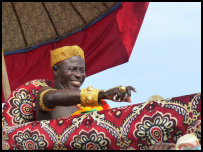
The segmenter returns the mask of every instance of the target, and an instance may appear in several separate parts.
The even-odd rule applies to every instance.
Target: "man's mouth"
[[[81,82],[79,81],[71,81],[71,83],[75,86],[79,87],[81,84]]]

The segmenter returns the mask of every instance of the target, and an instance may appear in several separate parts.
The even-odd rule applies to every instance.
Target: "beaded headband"
[[[57,63],[67,59],[74,56],[79,56],[84,60],[85,60],[84,56],[84,52],[83,51],[79,46],[75,45],[73,46],[65,46],[60,48],[54,49],[56,50],[51,50],[50,53],[51,63],[51,67],[52,67]]]

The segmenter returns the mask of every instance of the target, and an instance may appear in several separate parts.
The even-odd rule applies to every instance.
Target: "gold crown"
[[[84,52],[83,51],[79,46],[75,45],[73,46],[65,46],[60,48],[54,49],[56,50],[51,50],[50,54],[51,62],[51,67],[52,67],[57,63],[69,58],[75,56],[79,56],[84,60],[85,60],[84,56]]]

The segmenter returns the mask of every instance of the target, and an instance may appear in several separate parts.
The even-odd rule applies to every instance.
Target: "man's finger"
[[[128,97],[131,97],[131,91],[128,87],[127,89],[127,93]]]
[[[122,93],[121,97],[120,98],[121,103],[123,101],[125,101],[126,95],[126,93]]]
[[[117,93],[115,96],[115,101],[119,101],[120,95],[119,97]]]
[[[117,96],[116,100],[119,101],[120,101],[122,97],[122,93],[120,92],[118,88],[117,89],[116,87],[115,92]]]
[[[122,94],[118,88],[117,89],[116,87],[115,92],[120,98],[122,95]]]
[[[128,97],[127,100],[127,102],[131,103],[132,102],[130,97]]]
[[[135,88],[131,86],[129,86],[130,88],[133,92],[137,92]]]
[[[132,101],[131,98],[129,96],[128,100],[131,104]]]

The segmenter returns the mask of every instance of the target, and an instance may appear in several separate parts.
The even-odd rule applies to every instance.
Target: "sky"
[[[131,97],[132,103],[107,101],[111,108],[119,107],[134,104],[145,102],[153,95],[159,95],[165,98],[177,97],[191,94],[201,92],[201,2],[150,2],[141,28],[132,53],[129,62],[106,70],[88,77],[86,79],[81,88],[86,88],[89,86],[99,89],[109,89],[120,85],[127,86],[133,86],[137,91],[135,94],[133,91]]]

